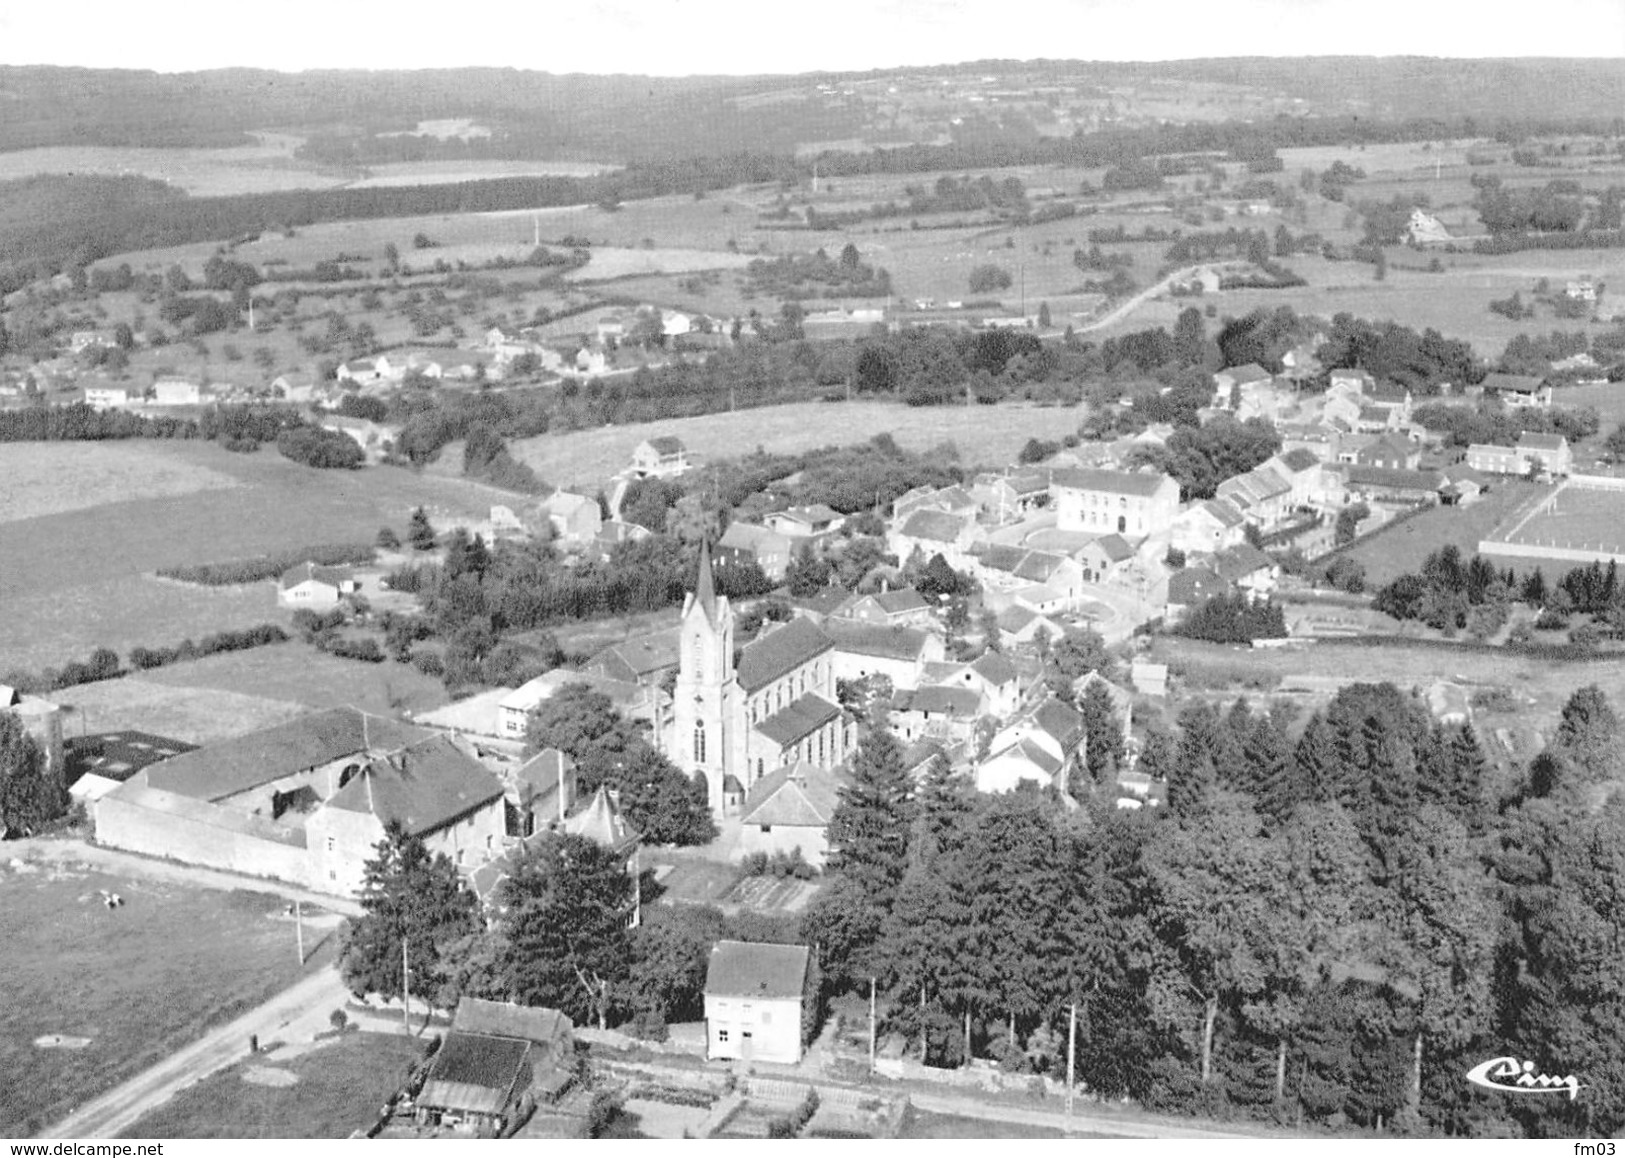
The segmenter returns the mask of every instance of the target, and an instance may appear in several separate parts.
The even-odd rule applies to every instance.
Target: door
[[[753,1060],[754,1052],[753,1032],[749,1030],[743,1030],[741,1033],[741,1057],[747,1062]]]

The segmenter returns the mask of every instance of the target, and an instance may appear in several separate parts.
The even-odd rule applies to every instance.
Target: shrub
[[[345,434],[312,428],[298,428],[285,431],[277,437],[276,443],[279,452],[288,459],[311,467],[325,469],[355,469],[364,464],[365,454],[359,445]]]
[[[160,577],[208,586],[225,586],[252,583],[279,576],[288,570],[305,562],[313,562],[320,566],[337,566],[370,563],[376,554],[373,544],[348,543],[307,546],[284,552],[244,560],[205,563],[191,566],[160,569],[157,573]]]

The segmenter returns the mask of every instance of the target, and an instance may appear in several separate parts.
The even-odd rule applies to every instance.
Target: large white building
[[[1179,513],[1179,483],[1168,475],[1093,469],[1064,469],[1053,472],[1051,484],[1056,503],[1058,528],[1062,530],[1114,533],[1133,539],[1141,539],[1168,528]]]

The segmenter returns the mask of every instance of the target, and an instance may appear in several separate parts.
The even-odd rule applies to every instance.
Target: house
[[[1420,248],[1436,248],[1450,245],[1455,240],[1444,226],[1436,218],[1417,207],[1412,212],[1406,228],[1406,237],[1410,243]]]
[[[885,626],[833,617],[824,623],[824,631],[833,644],[834,669],[837,680],[854,680],[883,675],[895,688],[913,688],[918,686],[926,663],[942,662],[945,656],[943,639],[935,633],[901,626]]]
[[[1543,408],[1551,405],[1551,392],[1549,388],[1543,390],[1543,380],[1539,377],[1498,372],[1491,372],[1479,383],[1485,394],[1497,394],[1508,408]]]
[[[981,511],[995,522],[1001,523],[1013,521],[1048,501],[1049,493],[1048,479],[1039,473],[1014,475],[983,475],[978,477],[969,492],[980,504]]]
[[[632,456],[631,473],[640,479],[679,477],[691,467],[683,441],[674,436],[658,436],[641,442],[634,450]]]
[[[957,569],[966,567],[970,560],[969,550],[977,532],[974,516],[933,509],[918,509],[887,531],[887,547],[889,552],[905,563],[916,550],[926,559],[940,553],[949,564]]]
[[[736,1060],[796,1064],[802,1057],[804,997],[808,981],[809,951],[805,946],[764,944],[724,940],[714,944],[708,964],[704,998],[708,1060]]]
[[[1324,500],[1324,485],[1321,459],[1309,449],[1299,447],[1274,456],[1264,464],[1286,481],[1291,489],[1289,504],[1294,509],[1311,505]]]
[[[418,1123],[452,1128],[462,1133],[480,1137],[497,1137],[529,1113],[535,1103],[555,1101],[574,1080],[574,1023],[557,1010],[464,997],[460,1000],[449,1031],[434,1056],[413,1108]]]
[[[1268,555],[1247,542],[1217,554],[1213,560],[1212,569],[1226,585],[1256,601],[1266,599],[1274,591],[1279,575],[1279,565]]]
[[[335,377],[340,381],[353,382],[359,385],[367,385],[379,383],[391,379],[394,374],[394,369],[386,355],[373,358],[354,359],[338,366]]]
[[[1171,546],[1188,553],[1212,553],[1245,541],[1246,519],[1232,503],[1223,499],[1214,499],[1192,504],[1176,518],[1172,525]]]
[[[743,522],[731,522],[718,543],[715,555],[715,564],[718,572],[724,572],[749,560],[758,564],[769,580],[776,582],[784,580],[792,555],[792,545],[788,536],[765,527]]]
[[[1290,512],[1293,489],[1290,483],[1268,465],[1260,465],[1245,473],[1225,480],[1216,488],[1216,498],[1228,501],[1249,522],[1262,529],[1271,529],[1283,521]]]
[[[1440,493],[1440,500],[1443,505],[1467,505],[1477,500],[1483,492],[1485,484],[1485,477],[1463,463],[1445,469],[1443,473],[1447,481]]]
[[[578,778],[575,763],[569,755],[557,749],[547,748],[538,752],[518,767],[504,774],[508,813],[507,836],[524,839],[552,825],[563,823],[577,804]]]
[[[1013,605],[998,613],[997,618],[1001,639],[1006,646],[1027,647],[1036,645],[1041,633],[1047,641],[1057,640],[1065,633],[1065,627],[1060,621],[1020,605]]]
[[[915,588],[904,588],[899,590],[852,596],[836,610],[835,617],[878,626],[927,626],[934,620],[933,607]]]
[[[670,698],[659,686],[611,678],[592,672],[559,668],[532,679],[499,699],[497,706],[497,734],[507,738],[523,738],[527,731],[529,715],[567,684],[584,684],[609,698],[616,710],[624,716],[649,723],[657,739],[669,725]]]
[[[162,406],[179,405],[198,405],[202,400],[200,384],[183,379],[173,378],[158,378],[153,385],[154,404]]]
[[[1476,471],[1494,475],[1521,475],[1527,473],[1528,466],[1524,458],[1515,448],[1492,444],[1473,444],[1468,447],[1465,459],[1467,466]]]
[[[811,506],[793,507],[766,515],[763,521],[772,530],[791,539],[802,540],[833,534],[844,524],[844,516],[823,504],[816,504]]]
[[[1597,288],[1591,281],[1587,280],[1567,281],[1564,292],[1566,299],[1594,303],[1597,299]]]
[[[1572,467],[1572,453],[1566,438],[1561,435],[1526,432],[1521,435],[1517,444],[1517,451],[1523,458],[1543,471],[1559,477],[1569,475]]]
[[[906,743],[929,738],[948,745],[967,743],[973,738],[977,721],[989,713],[987,699],[978,688],[952,686],[930,686],[910,691],[905,689],[894,696],[888,711],[888,719],[895,734]]]
[[[749,789],[741,813],[741,828],[736,860],[756,853],[793,855],[797,850],[808,864],[822,868],[828,856],[827,828],[836,806],[839,781],[834,771],[798,760],[768,774]]]
[[[1385,435],[1366,445],[1357,452],[1355,462],[1359,466],[1396,470],[1415,470],[1420,460],[1420,449],[1416,444],[1401,438]]]
[[[1135,660],[1130,669],[1130,679],[1136,690],[1148,695],[1163,696],[1167,695],[1168,665]]]
[[[1057,527],[1062,530],[1114,533],[1138,540],[1169,527],[1178,513],[1179,483],[1164,473],[1134,473],[1108,470],[1060,469],[1052,474],[1051,485],[1056,497]]]
[[[1078,550],[1076,558],[1082,569],[1083,582],[1098,583],[1111,582],[1122,575],[1126,566],[1135,558],[1135,551],[1121,535],[1112,533],[1091,541]]]
[[[358,584],[347,571],[337,568],[323,567],[307,561],[284,572],[278,579],[278,603],[283,606],[316,610],[327,610],[337,605],[343,595],[356,593]]]
[[[1021,695],[1019,670],[1010,660],[995,652],[988,652],[971,663],[952,665],[937,673],[928,673],[926,686],[963,688],[973,690],[985,699],[988,714],[1003,718],[1013,713],[1019,704]]]
[[[604,523],[598,501],[586,496],[559,490],[544,500],[541,505],[546,514],[555,540],[568,546],[582,546],[595,540]]]
[[[1374,467],[1346,466],[1340,469],[1346,496],[1349,501],[1359,499],[1369,502],[1412,504],[1435,500],[1447,480],[1440,472],[1433,470],[1394,470]]]
[[[138,390],[134,392],[124,387],[101,386],[85,388],[84,400],[87,405],[98,411],[125,406],[131,402],[139,402],[142,396]]]
[[[1175,623],[1193,608],[1200,606],[1216,596],[1229,594],[1229,587],[1215,571],[1200,567],[1186,567],[1175,572],[1168,580],[1164,619],[1169,624]]]
[[[963,488],[955,485],[936,489],[923,486],[907,492],[893,502],[893,518],[895,522],[919,510],[941,511],[957,517],[974,518],[980,511],[979,501]]]
[[[1215,389],[1213,406],[1223,409],[1230,409],[1230,400],[1233,392],[1242,387],[1271,380],[1272,376],[1269,371],[1254,362],[1221,370],[1212,375]]]
[[[585,672],[621,682],[649,686],[658,686],[667,674],[676,670],[679,665],[680,632],[677,627],[638,635],[604,649],[592,657],[583,668]]]
[[[1077,763],[1084,738],[1083,719],[1075,710],[1058,699],[1050,697],[1027,709],[994,736],[989,748],[989,754],[975,769],[975,781],[978,791],[986,793],[1011,791],[1024,782],[1065,789],[1069,772]]]

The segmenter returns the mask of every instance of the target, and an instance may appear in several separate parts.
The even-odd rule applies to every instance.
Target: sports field
[[[1527,504],[1497,529],[1495,539],[1518,545],[1550,547],[1565,550],[1595,552],[1599,558],[1625,556],[1625,490],[1610,490],[1571,483],[1537,502],[1531,512]]]

